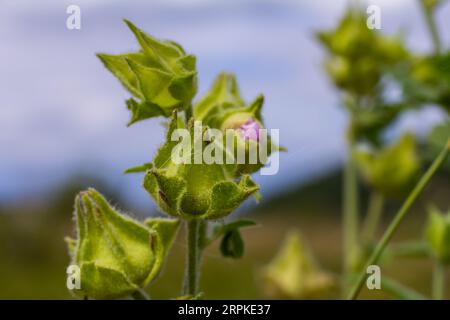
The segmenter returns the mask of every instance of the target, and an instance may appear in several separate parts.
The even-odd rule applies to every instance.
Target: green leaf
[[[124,171],[125,174],[132,173],[136,173],[145,172],[151,169],[152,169],[153,166],[152,163],[144,163],[144,164],[132,167],[129,168]]]
[[[239,231],[240,230],[234,229],[234,230],[227,232],[224,236],[221,242],[220,246],[220,250],[223,256],[232,258],[236,259],[242,257],[244,253],[244,243]]]
[[[244,219],[239,219],[228,223],[219,223],[215,225],[210,236],[205,239],[204,243],[201,244],[202,248],[206,248],[208,246],[214,241],[228,233],[232,231],[242,229],[240,228],[245,228],[255,226],[256,224],[255,222],[250,220]]]
[[[140,103],[131,98],[126,101],[126,105],[127,109],[131,112],[131,117],[126,126],[129,126],[141,120],[154,117],[161,116],[165,116],[166,114],[162,108],[156,104],[144,101]]]

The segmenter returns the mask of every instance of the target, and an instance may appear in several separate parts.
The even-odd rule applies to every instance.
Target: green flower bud
[[[106,68],[111,71],[134,97],[127,101],[127,106],[132,115],[128,125],[151,117],[162,116],[169,117],[175,109],[179,110],[189,108],[197,90],[197,82],[196,59],[194,55],[187,55],[183,48],[175,42],[164,40],[158,40],[140,30],[129,21],[124,20],[134,34],[141,47],[138,52],[116,55],[98,54]]]
[[[450,264],[450,211],[445,215],[436,208],[430,208],[429,213],[428,221],[426,227],[426,239],[431,252],[441,263],[446,264]]]
[[[327,71],[337,87],[350,92],[354,92],[356,94],[362,94],[366,95],[373,94],[376,86],[380,78],[380,69],[376,62],[369,58],[361,58],[355,61],[351,61],[350,59],[337,56],[325,62],[325,67]]]
[[[325,62],[325,68],[328,73],[335,83],[337,87],[341,88],[345,88],[349,87],[350,83],[349,84],[352,74],[352,68],[351,63],[349,60],[339,56],[336,56],[329,59]]]
[[[405,70],[403,75],[400,78],[405,94],[412,102],[425,103],[431,103],[436,104],[442,107],[448,112],[450,112],[450,52],[446,52],[445,54],[435,56],[417,57],[411,61],[410,68]]]
[[[92,188],[76,196],[75,205],[75,213],[77,225],[77,240],[69,239],[69,250],[72,260],[71,264],[76,265],[80,268],[80,274],[81,288],[72,290],[74,294],[80,297],[87,297],[97,299],[112,299],[124,297],[143,287],[155,278],[161,268],[164,259],[173,241],[179,226],[179,220],[164,220],[158,219],[145,225],[119,213],[109,205],[102,195]]]
[[[224,110],[240,107],[244,107],[245,103],[241,97],[237,82],[234,74],[220,73],[216,78],[210,89],[199,101],[194,108],[194,118],[209,126],[214,127],[212,124],[214,118]]]
[[[414,138],[411,134],[406,134],[396,143],[377,152],[373,151],[365,151],[361,150],[355,151],[354,156],[360,171],[363,177],[369,185],[379,192],[387,196],[395,197],[403,195],[412,185],[416,178],[420,168],[419,159],[416,150]]]
[[[375,33],[366,26],[366,19],[362,13],[351,8],[344,16],[339,23],[335,30],[332,30],[324,32],[318,32],[317,35],[318,39],[334,54],[351,58],[358,58],[367,53],[367,50],[373,47],[376,37]]]
[[[271,263],[263,269],[262,274],[264,289],[267,295],[272,298],[293,299],[300,299],[323,298],[329,296],[334,290],[336,286],[336,282],[333,276],[321,270],[313,258],[310,252],[303,242],[297,231],[291,231],[288,234],[280,250],[277,255]]]
[[[317,35],[320,42],[328,49],[330,56],[325,65],[327,71],[337,87],[354,94],[362,96],[367,95],[372,95],[375,93],[386,67],[393,66],[404,60],[407,56],[407,52],[403,47],[401,39],[397,38],[390,38],[382,36],[374,30],[368,28],[366,24],[366,15],[356,9],[351,9],[346,14],[335,29],[327,32],[319,32]]]
[[[251,163],[248,159],[245,164],[240,164],[236,167],[235,176],[239,176],[243,174],[250,174],[257,171],[263,166],[272,152],[285,150],[273,144],[268,135],[264,136],[260,135],[260,129],[265,129],[261,115],[261,111],[264,100],[262,95],[258,96],[251,104],[246,105],[240,95],[238,86],[234,74],[221,73],[217,78],[208,92],[194,107],[194,115],[195,119],[201,121],[211,128],[216,128],[221,130],[225,135],[228,128],[234,130],[234,154],[242,153],[249,159],[250,150],[256,151],[258,155],[256,163]],[[260,147],[266,148],[264,153],[260,152]],[[260,143],[264,140],[264,144]]]
[[[259,188],[246,174],[236,183],[233,173],[236,169],[236,164],[227,164],[224,158],[221,164],[216,162],[208,163],[202,157],[206,148],[212,147],[217,148],[219,154],[226,156],[227,152],[221,143],[214,140],[204,141],[204,135],[209,128],[202,126],[195,126],[192,120],[188,125],[189,135],[181,141],[171,141],[176,129],[185,129],[184,125],[180,119],[175,113],[169,125],[166,141],[158,151],[152,164],[152,168],[144,175],[144,187],[156,201],[161,210],[170,215],[187,219],[199,218],[204,219],[216,219],[226,216],[238,207],[251,195],[257,192]],[[173,153],[182,155],[180,159],[174,162]]]

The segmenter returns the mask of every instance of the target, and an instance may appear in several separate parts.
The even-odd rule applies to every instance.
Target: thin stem
[[[200,251],[199,255],[201,256],[202,253],[204,248],[208,245],[207,233],[208,227],[208,221],[206,220],[200,220],[199,225],[199,241]]]
[[[449,139],[446,146],[438,156],[410,194],[388,227],[372,254],[368,260],[359,277],[348,297],[348,299],[356,299],[360,291],[367,276],[366,271],[368,266],[376,264],[379,258],[399,226],[412,206],[421,194],[439,168],[440,168],[447,158],[450,151],[450,139]]]
[[[437,27],[435,19],[433,13],[433,11],[426,7],[425,2],[424,0],[419,0],[425,20],[433,42],[435,54],[439,54],[441,51],[442,46]]]
[[[351,144],[348,148],[348,157],[344,174],[344,192],[343,215],[343,225],[344,247],[344,281],[347,283],[349,277],[353,270],[355,259],[358,252],[358,199],[357,180],[356,167],[352,152]]]
[[[389,248],[384,251],[387,256],[398,258],[429,258],[429,248],[427,244],[422,241],[417,242],[412,242],[400,243],[392,244]]]
[[[445,297],[445,292],[446,270],[445,266],[441,263],[439,261],[435,260],[434,265],[433,275],[432,290],[432,298],[436,300],[443,300]]]
[[[193,108],[192,104],[190,104],[186,107],[185,112],[185,120],[186,124],[187,124],[193,115]]]
[[[365,219],[362,234],[364,240],[370,243],[375,239],[375,236],[378,229],[382,214],[384,202],[384,197],[379,193],[374,191],[371,195],[369,202],[369,206],[367,215]]]
[[[427,298],[421,294],[410,288],[403,285],[395,280],[390,278],[384,275],[381,281],[381,285],[384,291],[393,295],[398,299],[405,300],[427,300]]]
[[[184,294],[194,296],[196,295],[198,291],[199,271],[200,257],[199,228],[200,224],[200,220],[194,219],[186,222],[187,243],[188,249],[187,249],[185,278],[184,289]]]
[[[149,296],[148,296],[144,290],[140,289],[139,289],[135,291],[131,294],[131,295],[134,300],[150,300]]]

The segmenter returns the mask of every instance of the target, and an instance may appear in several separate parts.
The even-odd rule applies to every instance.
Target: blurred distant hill
[[[69,262],[64,237],[73,234],[74,227],[72,219],[73,200],[76,193],[90,186],[98,188],[109,199],[114,199],[113,203],[120,208],[127,208],[119,192],[100,179],[85,177],[73,177],[40,200],[25,200],[8,207],[0,205],[0,298],[70,298],[65,286],[65,268]],[[242,298],[256,298],[260,297],[254,282],[254,261],[267,261],[275,251],[286,231],[291,228],[300,226],[316,245],[325,240],[324,248],[330,249],[330,243],[334,244],[334,253],[325,252],[325,259],[335,259],[329,264],[339,267],[339,234],[340,226],[342,170],[338,168],[308,183],[287,188],[285,192],[263,201],[246,213],[261,224],[260,230],[249,238],[248,260],[238,268],[240,261],[233,262],[239,270],[250,291],[246,293],[242,292]],[[423,219],[426,205],[433,203],[446,211],[450,205],[450,177],[448,173],[440,173],[433,181],[415,208],[418,214],[411,214],[413,218]],[[178,290],[178,279],[182,273],[176,266],[182,266],[184,241],[180,236],[174,255],[178,262],[169,268],[170,278],[157,287],[157,296],[164,297],[173,295],[173,290]],[[213,253],[211,262],[206,268],[214,268],[214,272],[223,272],[224,279],[230,275],[230,262],[219,263],[219,259],[213,259],[217,253]],[[221,288],[210,287],[211,297],[221,298],[234,297],[232,287],[228,293]],[[367,191],[362,183],[360,208],[365,209]],[[393,212],[401,204],[394,200],[388,202],[388,212]],[[308,227],[307,217],[315,218],[314,227]],[[415,237],[418,229],[409,228]],[[143,212],[134,212],[138,216],[144,216]],[[204,285],[214,286],[213,281]],[[290,219],[278,219],[284,215]],[[270,237],[266,238],[269,231]]]
[[[296,211],[311,212],[319,212],[330,215],[340,215],[342,192],[342,180],[343,172],[341,168],[337,168],[311,181],[301,184],[291,186],[283,193],[274,196],[262,202],[261,205],[253,209],[260,213],[267,214],[275,210],[279,213]],[[450,172],[441,171],[437,176],[435,176],[419,202],[418,206],[433,203],[445,210],[450,208]],[[363,209],[366,207],[369,195],[368,189],[362,181],[359,185],[360,195],[360,208]],[[387,203],[388,211],[395,210],[401,203],[400,199],[389,199]]]

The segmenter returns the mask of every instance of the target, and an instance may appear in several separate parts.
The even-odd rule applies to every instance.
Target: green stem
[[[193,108],[192,104],[190,104],[186,107],[185,112],[185,120],[186,124],[187,124],[193,115]]]
[[[422,11],[424,15],[426,23],[432,39],[434,47],[435,54],[439,54],[441,51],[442,46],[437,27],[435,19],[433,14],[433,10],[428,9],[425,4],[424,0],[418,0],[421,4]]]
[[[390,278],[386,276],[382,276],[381,284],[383,291],[395,296],[397,299],[406,300],[427,300],[427,298],[421,294],[412,289],[401,284],[395,280]]]
[[[376,192],[372,192],[369,202],[369,206],[368,211],[366,218],[364,222],[363,231],[362,230],[363,239],[369,243],[372,242],[375,238],[376,233],[378,229],[382,214],[384,202],[384,197],[380,193]]]
[[[144,290],[140,289],[139,289],[135,291],[131,294],[131,295],[134,300],[150,300],[149,296],[148,296]]]
[[[368,266],[376,264],[379,258],[399,226],[412,206],[421,194],[439,168],[440,168],[447,158],[450,151],[450,139],[449,139],[446,146],[438,156],[410,194],[388,227],[372,254],[368,260],[359,277],[348,297],[348,299],[356,299],[360,291],[367,276],[366,271]]]
[[[186,222],[187,244],[188,247],[187,250],[185,278],[184,289],[184,294],[194,296],[198,293],[199,272],[200,256],[199,230],[200,224],[200,220],[194,219]]]
[[[392,244],[389,248],[385,250],[385,254],[390,257],[399,258],[429,258],[429,249],[428,244],[422,241],[417,242],[408,242],[404,243]]]
[[[440,262],[436,260],[435,259],[434,266],[433,274],[432,291],[432,298],[436,300],[443,300],[445,297],[445,284],[446,276],[445,278],[446,269],[444,265]]]
[[[344,174],[344,192],[343,215],[343,225],[344,247],[344,281],[348,284],[349,277],[353,271],[355,259],[358,252],[358,199],[357,180],[356,167],[353,155],[351,144],[348,148],[348,157]]]

